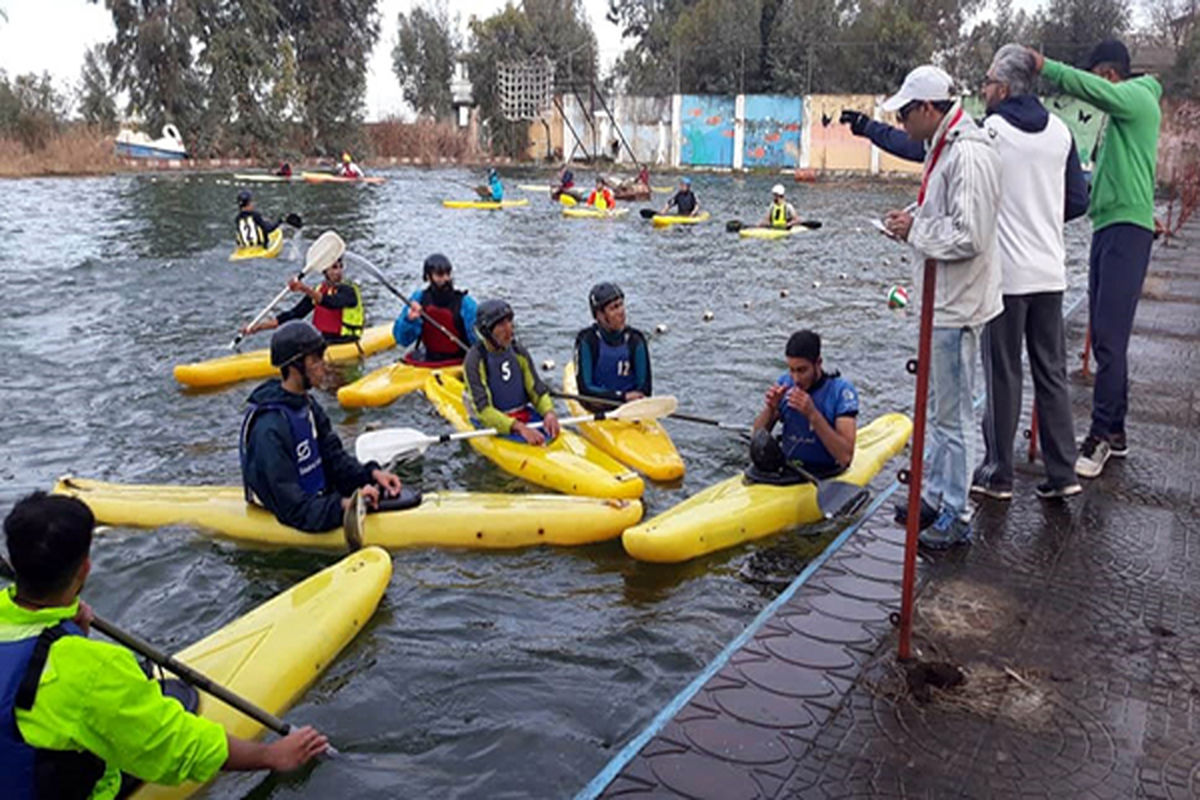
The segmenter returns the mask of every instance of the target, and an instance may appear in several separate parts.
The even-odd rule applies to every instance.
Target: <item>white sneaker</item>
[[[1112,453],[1110,445],[1107,440],[1100,439],[1089,434],[1080,446],[1080,451],[1075,466],[1076,474],[1084,478],[1094,478],[1099,476]]]

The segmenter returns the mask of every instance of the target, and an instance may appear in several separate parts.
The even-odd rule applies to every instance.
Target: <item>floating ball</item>
[[[908,294],[905,288],[896,284],[890,288],[887,293],[887,301],[889,309],[903,309],[907,306],[909,301]]]
[[[820,288],[821,284],[819,280],[815,280],[812,282],[812,286],[815,290],[815,288]]]
[[[548,371],[554,369],[555,365],[554,361],[550,359],[547,359],[543,361],[541,366],[543,371]]]
[[[780,296],[781,298],[785,298],[789,296],[789,290],[785,288],[780,290]]]
[[[710,310],[705,310],[702,315],[702,319],[707,322],[707,321],[711,321],[714,317],[714,313]]]
[[[655,332],[661,334],[667,332],[668,326],[664,323],[659,323],[655,328]]]

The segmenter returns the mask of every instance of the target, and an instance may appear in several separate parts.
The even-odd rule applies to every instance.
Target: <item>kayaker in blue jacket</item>
[[[490,199],[494,202],[501,202],[503,199],[503,186],[499,175],[496,169],[490,168],[488,172],[488,189],[490,193]]]
[[[270,510],[282,524],[307,532],[325,532],[341,526],[350,495],[357,489],[370,507],[377,507],[381,491],[389,497],[400,494],[401,480],[374,462],[362,463],[345,451],[326,414],[307,391],[326,379],[325,339],[312,325],[302,321],[290,321],[281,326],[271,338],[270,351],[271,364],[280,369],[282,378],[269,379],[252,392],[241,428],[240,457],[246,500]]]
[[[813,331],[802,330],[792,334],[787,343],[785,353],[788,369],[765,394],[765,406],[753,423],[753,431],[771,431],[776,423],[782,421],[783,427],[778,443],[785,461],[798,462],[808,471],[820,477],[837,474],[849,466],[854,454],[859,399],[856,388],[837,372],[826,373],[823,368],[820,336]]]
[[[636,329],[627,326],[623,291],[615,284],[604,282],[593,287],[589,293],[589,304],[595,323],[576,335],[574,353],[580,394],[623,403],[648,396],[652,393],[652,377],[648,347],[644,335]],[[604,404],[583,402],[591,410],[603,410],[611,406]]]
[[[692,181],[690,177],[685,176],[680,178],[678,191],[666,202],[659,214],[667,214],[671,208],[675,207],[679,216],[694,216],[699,213],[700,205],[698,200],[692,189]]]
[[[255,208],[252,194],[248,190],[243,190],[238,193],[237,199],[239,210],[235,219],[235,236],[237,248],[267,247],[269,235],[282,224],[282,218],[278,218],[273,222],[268,222]]]
[[[452,276],[452,265],[447,257],[436,252],[425,259],[423,273],[427,286],[409,295],[410,307],[396,318],[393,328],[394,338],[401,347],[407,347],[419,341],[418,345],[403,358],[408,363],[461,362],[467,352],[435,325],[426,323],[422,311],[469,346],[477,341],[475,330],[477,303],[466,291],[455,288]]]

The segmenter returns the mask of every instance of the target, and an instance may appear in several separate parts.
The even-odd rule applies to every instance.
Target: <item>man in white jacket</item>
[[[930,373],[931,389],[930,448],[921,500],[922,545],[938,550],[970,542],[971,528],[967,496],[974,455],[969,430],[973,423],[972,388],[975,359],[981,327],[1001,313],[1000,272],[996,257],[996,223],[1000,194],[1000,159],[988,139],[954,98],[953,80],[939,68],[925,64],[908,73],[899,92],[883,102],[884,110],[895,111],[910,139],[927,141],[927,152],[916,208],[889,212],[884,223],[893,236],[908,241],[918,253],[918,275],[925,259],[935,260],[936,269]],[[906,509],[897,507],[897,521],[904,521]]]
[[[971,492],[1002,501],[1013,497],[1013,441],[1021,409],[1023,375],[1021,353],[1023,339],[1027,347],[1038,415],[1038,428],[1047,478],[1035,491],[1045,499],[1068,497],[1083,491],[1075,477],[1076,448],[1068,388],[1062,302],[1066,285],[1064,223],[1087,212],[1088,192],[1071,133],[1062,121],[1048,112],[1033,92],[1037,66],[1031,52],[1018,44],[1007,44],[997,51],[981,88],[988,112],[982,126],[1001,157],[1003,186],[998,215],[998,249],[1004,312],[985,326],[981,342],[987,396],[983,424],[986,455],[973,476]]]

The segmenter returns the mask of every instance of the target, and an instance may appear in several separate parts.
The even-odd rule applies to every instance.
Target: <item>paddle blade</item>
[[[570,207],[575,207],[578,203],[577,199],[569,194],[563,193],[559,195],[559,201],[563,206]]]
[[[643,219],[651,219],[657,215],[657,210],[648,208],[642,208],[639,213]]]
[[[669,415],[675,412],[678,406],[677,397],[670,395],[655,396],[642,398],[624,404],[611,411],[605,412],[605,418],[631,421],[653,421]]]
[[[330,230],[321,234],[308,249],[304,268],[302,274],[306,275],[325,270],[340,258],[345,252],[345,243],[335,231]]]
[[[303,226],[302,218],[297,213],[289,213],[285,218],[285,222],[290,226],[298,229]]]
[[[820,229],[823,225],[822,221],[814,220],[804,220],[799,223],[799,226],[811,230],[815,230]]]
[[[817,499],[819,508],[825,519],[833,519],[851,516],[859,511],[869,500],[870,494],[867,489],[844,481],[831,480],[819,483]]]
[[[355,490],[351,496],[343,517],[343,531],[349,552],[355,552],[363,547],[363,531],[366,513],[366,506],[365,501],[361,494],[361,490]]]
[[[726,228],[727,232],[737,232],[741,230],[743,226],[742,221],[738,220],[731,220],[726,223]]]
[[[355,443],[355,453],[358,460],[363,463],[370,461],[385,464],[399,456],[408,453],[422,453],[437,440],[413,428],[390,428],[365,433],[359,436]]]

